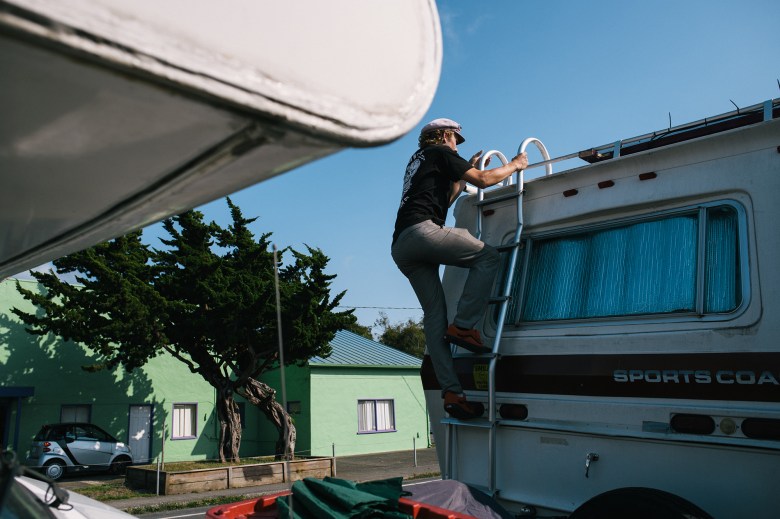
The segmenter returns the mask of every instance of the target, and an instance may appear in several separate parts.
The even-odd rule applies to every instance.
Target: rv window
[[[721,313],[733,310],[741,303],[740,273],[738,252],[737,229],[737,217],[733,207],[721,206],[707,210],[707,223],[705,277],[704,287],[706,292],[705,301],[705,313]]]
[[[575,232],[527,238],[518,262],[518,271],[513,284],[513,305],[509,308],[508,322],[534,322],[621,317],[654,314],[680,314],[721,313],[733,311],[741,302],[737,212],[732,205],[718,205],[679,212],[611,226],[586,229],[580,228]],[[516,301],[523,301],[519,308]]]

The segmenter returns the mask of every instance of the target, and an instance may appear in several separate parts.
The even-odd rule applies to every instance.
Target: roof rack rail
[[[722,114],[662,130],[650,133],[562,156],[530,164],[527,169],[547,166],[553,163],[576,158],[580,159],[591,164],[664,146],[769,120],[780,117],[780,97]]]

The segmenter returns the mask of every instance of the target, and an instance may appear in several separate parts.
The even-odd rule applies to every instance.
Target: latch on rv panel
[[[598,461],[599,457],[600,456],[596,453],[588,453],[586,457],[585,466],[585,477],[588,478],[589,476],[589,469],[592,462],[594,462]]]

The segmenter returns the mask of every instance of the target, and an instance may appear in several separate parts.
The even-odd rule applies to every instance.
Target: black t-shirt
[[[401,203],[398,211],[393,238],[393,243],[403,229],[426,220],[431,220],[439,225],[444,225],[449,207],[449,198],[452,183],[461,180],[465,172],[474,167],[446,145],[431,145],[418,150],[411,156],[405,172]]]

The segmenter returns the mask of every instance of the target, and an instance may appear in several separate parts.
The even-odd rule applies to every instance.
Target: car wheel
[[[53,480],[58,480],[64,475],[65,471],[65,464],[63,461],[56,459],[48,461],[44,465],[44,474],[49,478]]]
[[[110,466],[109,470],[111,474],[118,475],[124,475],[126,468],[132,461],[127,458],[118,458],[113,461]]]

